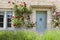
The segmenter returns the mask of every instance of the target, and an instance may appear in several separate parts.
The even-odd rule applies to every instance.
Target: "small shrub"
[[[0,40],[39,40],[37,33],[29,31],[0,31]]]

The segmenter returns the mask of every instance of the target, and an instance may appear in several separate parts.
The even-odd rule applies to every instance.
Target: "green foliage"
[[[14,5],[14,16],[19,16],[20,14],[18,13],[20,13],[17,5]]]
[[[28,23],[25,23],[25,26],[28,28],[30,28],[34,26],[34,24],[30,22],[26,22]]]
[[[23,22],[22,18],[17,19],[19,18],[12,18],[12,22],[11,20],[12,24],[13,24],[17,26],[18,27],[19,27],[23,26],[24,20]]]
[[[60,31],[56,30],[52,30],[48,31],[44,34],[40,36],[40,40],[60,40]]]
[[[35,32],[29,31],[0,31],[0,40],[39,40],[38,36]]]
[[[15,4],[14,7],[14,12],[15,16],[18,15],[16,16],[21,16],[25,13],[29,13],[28,14],[32,12],[31,9],[20,5],[19,6]]]

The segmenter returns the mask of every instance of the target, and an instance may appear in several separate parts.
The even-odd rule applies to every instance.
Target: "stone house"
[[[52,15],[51,14],[54,10],[54,8],[56,12],[60,12],[60,0],[0,0],[0,30],[10,29],[14,29],[14,27],[12,27],[10,22],[8,21],[11,19],[11,15],[13,15],[13,6],[10,4],[8,4],[8,1],[14,2],[18,4],[21,2],[26,2],[28,6],[30,6],[32,9],[31,21],[35,22],[33,23],[37,22],[36,25],[38,27],[34,27],[33,30],[38,31],[38,32],[47,30],[51,29],[51,25]],[[56,7],[56,8],[55,9],[55,7]]]

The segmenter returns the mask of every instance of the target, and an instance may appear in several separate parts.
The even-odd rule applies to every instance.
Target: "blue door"
[[[36,31],[39,32],[44,32],[46,30],[47,18],[47,12],[45,11],[37,11],[36,14],[36,23],[37,21],[36,26]]]

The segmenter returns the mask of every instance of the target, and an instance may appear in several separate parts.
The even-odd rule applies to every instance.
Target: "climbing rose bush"
[[[60,27],[60,12],[53,12],[52,15],[52,19],[51,23],[52,27],[57,28],[55,27]]]
[[[31,8],[29,6],[28,8],[25,2],[22,3],[18,5],[14,3],[11,4],[14,4],[14,9],[13,7],[14,11],[14,16],[12,16],[12,17],[11,21],[12,19],[11,23],[12,23],[14,27],[25,27],[29,28],[34,26],[35,23],[31,22],[30,17],[30,16],[32,12]],[[9,3],[10,3],[10,2],[9,1]]]

